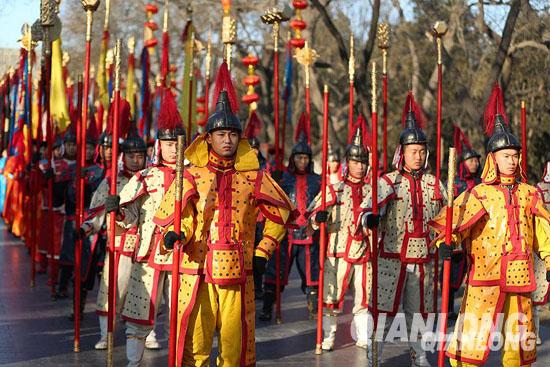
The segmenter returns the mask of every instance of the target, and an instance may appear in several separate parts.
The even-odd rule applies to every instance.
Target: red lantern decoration
[[[305,44],[305,40],[302,39],[301,33],[307,26],[307,24],[302,18],[301,12],[308,7],[307,1],[303,0],[293,0],[292,5],[295,9],[295,19],[291,20],[290,25],[294,31],[294,38],[290,42],[291,45],[296,48],[303,48]]]

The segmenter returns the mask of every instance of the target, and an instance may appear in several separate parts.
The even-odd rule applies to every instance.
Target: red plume
[[[119,138],[126,138],[131,126],[130,113],[130,106],[128,102],[124,99],[120,97],[119,116]],[[111,135],[113,131],[114,121],[114,100],[111,104],[109,111],[106,132]]]
[[[227,63],[224,61],[221,65],[218,71],[216,78],[214,91],[213,96],[213,101],[212,105],[215,106],[219,96],[220,92],[223,90],[227,91],[229,101],[232,112],[235,114],[239,111],[239,107],[237,95],[232,83]]]
[[[162,93],[160,110],[158,116],[157,127],[160,131],[160,129],[173,129],[183,126],[182,120],[178,110],[177,104],[175,98],[173,94],[169,88],[165,88]]]
[[[493,132],[495,117],[498,113],[502,116],[506,124],[509,124],[505,114],[505,110],[503,93],[498,82],[495,82],[493,89],[485,107],[484,116],[485,132],[487,136],[491,136]]]
[[[294,140],[296,142],[298,142],[300,138],[301,134],[305,134],[308,144],[310,144],[310,135],[307,112],[303,111],[301,115],[295,129]]]
[[[361,127],[362,131],[363,144],[365,148],[367,148],[371,146],[372,142],[371,136],[371,132],[368,128],[366,118],[362,115],[364,114],[359,114],[355,123],[353,124],[352,129],[352,133],[348,138],[348,140],[347,145],[351,144],[356,133],[358,128]]]
[[[407,95],[405,104],[403,109],[402,116],[402,126],[404,129],[407,114],[410,110],[414,113],[416,120],[417,124],[416,126],[421,129],[425,128],[425,123],[424,114],[420,106],[416,102],[412,91],[409,91]]]
[[[97,141],[99,138],[99,133],[97,129],[97,126],[95,122],[94,114],[92,112],[90,115],[90,121],[86,132],[86,136],[93,140]]]
[[[256,137],[260,134],[262,129],[263,125],[262,121],[259,118],[255,110],[250,114],[250,116],[248,122],[244,131],[244,137],[248,139]]]

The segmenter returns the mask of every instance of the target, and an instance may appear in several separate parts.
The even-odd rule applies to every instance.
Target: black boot
[[[272,319],[272,315],[273,305],[275,301],[275,293],[270,290],[266,289],[264,292],[263,297],[263,304],[262,311],[259,317],[259,320],[264,321],[271,321]]]

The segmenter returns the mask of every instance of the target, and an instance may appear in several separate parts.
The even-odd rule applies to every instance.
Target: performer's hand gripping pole
[[[115,212],[109,212],[108,245],[109,264],[108,271],[108,318],[107,341],[108,346],[107,363],[109,367],[113,366],[113,348],[114,340],[113,336],[115,320],[116,296],[116,291],[117,267],[114,265],[117,264],[115,250],[116,216]],[[119,148],[118,142],[119,138],[120,114],[120,73],[121,51],[121,39],[116,41],[115,52],[115,75],[114,108],[114,118],[112,138],[112,152],[110,186],[109,195],[117,195],[118,158]]]
[[[450,278],[450,259],[444,260],[443,273],[442,296],[441,316],[442,318],[439,335],[441,339],[441,345],[438,354],[438,367],[444,367],[445,345],[445,340],[447,329],[448,313]],[[453,210],[454,192],[454,188],[456,156],[456,152],[454,146],[449,149],[448,175],[447,190],[447,195],[448,199],[446,211],[445,244],[450,244],[452,237]]]
[[[174,245],[172,256],[172,267],[171,271],[172,275],[171,286],[170,290],[171,294],[170,301],[171,305],[170,310],[169,360],[169,367],[176,366],[177,342],[178,305],[179,277],[180,252],[181,242],[179,238]],[[177,156],[176,167],[175,190],[174,217],[174,231],[180,238],[181,232],[182,191],[183,189],[184,157],[185,137],[179,134],[177,141]]]
[[[327,237],[327,223],[323,221],[320,225],[320,235],[319,268],[318,296],[317,311],[317,324],[316,347],[315,354],[322,354],[322,347],[321,347],[323,335],[322,324],[324,292],[324,268]],[[328,86],[325,84],[324,89],[323,125],[322,146],[322,164],[321,187],[321,203],[320,210],[325,211],[326,207],[327,177],[328,145],[328,141],[329,99],[329,93]]]
[[[378,171],[378,126],[377,103],[376,63],[373,60],[371,72],[371,89],[372,99],[371,103],[372,135],[372,165],[371,169],[372,175],[371,179],[372,201],[372,215],[378,215],[378,197],[377,193]],[[378,230],[376,226],[371,230],[372,246],[371,262],[372,264],[372,309],[373,321],[372,344],[372,360],[373,366],[378,367],[377,331],[378,321],[378,296],[377,292],[378,281],[377,277],[378,261]]]

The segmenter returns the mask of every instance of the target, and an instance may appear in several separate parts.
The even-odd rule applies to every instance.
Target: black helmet
[[[227,130],[235,130],[241,133],[242,129],[241,123],[239,119],[231,110],[230,103],[228,97],[227,91],[223,90],[219,94],[214,113],[210,115],[207,121],[206,126],[206,132],[210,133],[216,130],[224,129]]]
[[[181,135],[186,136],[185,129],[182,127],[177,126],[179,127],[177,127],[173,129],[158,129],[157,134],[157,139],[160,140],[177,140],[177,137]]]
[[[99,138],[99,145],[106,147],[111,147],[112,145],[112,134],[111,134],[106,131],[103,131]]]
[[[259,149],[260,147],[260,142],[257,137],[251,137],[247,139],[249,140],[248,141],[250,146],[255,149]]]
[[[461,156],[461,162],[465,161],[471,158],[481,158],[481,155],[474,150],[472,149],[465,148],[462,153]]]
[[[63,137],[63,142],[65,143],[69,142],[74,143],[76,144],[77,140],[76,132],[70,125],[69,127],[66,131]]]
[[[54,149],[59,147],[63,144],[63,140],[61,136],[62,135],[56,134],[53,142],[52,147]]]
[[[349,144],[346,150],[346,157],[347,161],[352,160],[368,164],[369,158],[369,153],[363,144],[362,129],[360,125],[356,130],[356,131],[351,144]]]
[[[492,134],[487,143],[487,152],[495,152],[504,149],[514,149],[519,150],[521,149],[521,145],[517,137],[513,134],[509,125],[505,123],[503,116],[498,113],[495,117],[494,126]]]
[[[331,143],[328,143],[328,152],[327,157],[328,161],[335,161],[339,162],[341,159],[340,154],[340,150],[338,149],[334,149]]]
[[[308,143],[306,134],[302,132],[301,134],[300,132],[299,138],[297,142],[293,147],[291,151],[291,157],[298,154],[305,154],[311,157],[312,155],[312,150],[309,144]]]
[[[400,133],[399,141],[402,146],[406,145],[415,144],[427,144],[427,139],[425,133],[418,127],[417,121],[415,115],[413,111],[409,111],[406,116],[405,125],[405,129]]]
[[[140,152],[144,153],[147,151],[147,147],[143,139],[135,131],[129,133],[127,137],[122,144],[122,153],[133,153]]]

